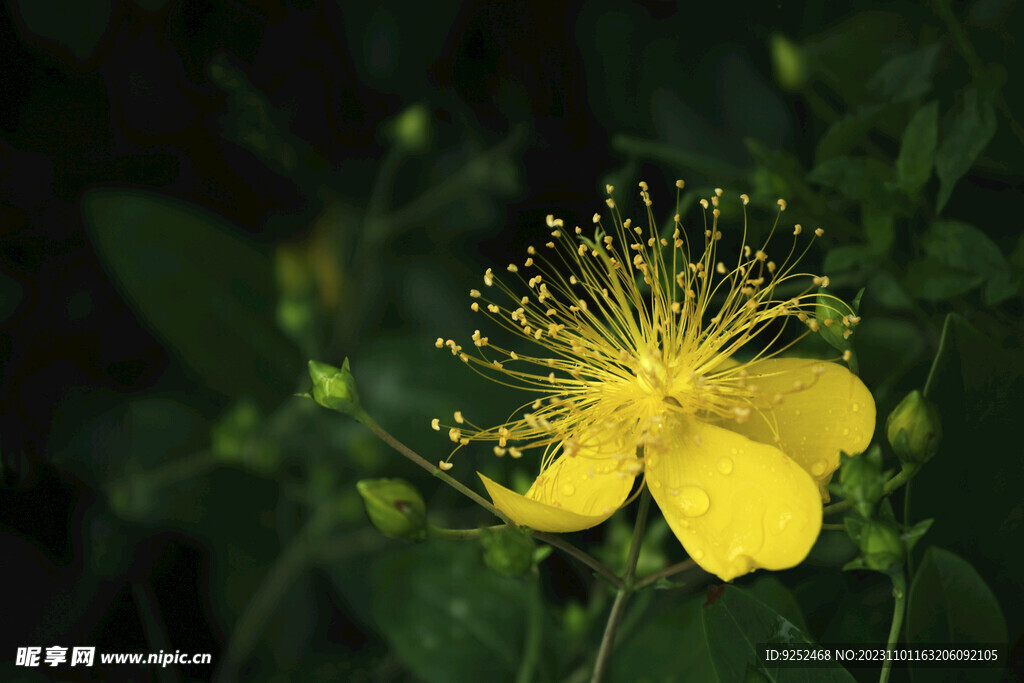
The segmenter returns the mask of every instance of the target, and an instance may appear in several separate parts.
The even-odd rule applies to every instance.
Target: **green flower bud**
[[[859,545],[863,554],[864,563],[867,568],[877,571],[884,572],[888,570],[895,564],[902,562],[905,550],[904,542],[898,530],[886,523],[875,521],[870,521],[863,528],[860,533]]]
[[[393,122],[393,136],[397,145],[413,153],[424,151],[429,144],[431,135],[430,124],[430,113],[426,106],[420,103],[410,106],[398,115]]]
[[[920,391],[916,390],[906,396],[889,415],[886,424],[887,438],[894,451],[903,462],[924,463],[931,459],[937,450],[942,436],[941,420],[937,409],[934,404],[927,400]]]
[[[358,481],[356,487],[362,497],[367,514],[372,524],[385,535],[390,537],[413,541],[425,539],[427,527],[425,503],[419,492],[403,479],[375,479]]]
[[[534,562],[534,543],[530,535],[521,529],[510,527],[499,529],[483,529],[481,535],[481,542],[484,552],[484,561],[486,565],[497,573],[508,576],[522,576],[532,569]]]
[[[829,487],[831,491],[851,501],[856,511],[865,519],[871,518],[874,506],[883,496],[886,477],[883,468],[881,449],[875,446],[863,454],[855,456],[842,455],[839,482],[835,482]]]
[[[780,34],[774,34],[771,39],[771,56],[776,79],[780,86],[785,89],[793,91],[801,89],[806,83],[809,71],[806,58],[801,48],[786,37]]]
[[[349,371],[349,362],[346,358],[341,369],[327,364],[315,361],[309,361],[309,370],[313,385],[312,397],[319,404],[327,408],[348,414],[358,418],[363,412],[354,379]]]

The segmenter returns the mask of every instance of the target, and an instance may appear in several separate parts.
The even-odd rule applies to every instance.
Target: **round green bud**
[[[876,521],[869,521],[863,528],[860,535],[859,544],[864,557],[864,563],[868,568],[878,571],[886,571],[894,565],[902,561],[904,554],[904,544],[898,531],[890,525]]]
[[[801,89],[807,82],[809,70],[807,60],[800,47],[781,34],[774,34],[771,39],[771,56],[775,75],[779,85],[785,89],[793,91]]]
[[[313,382],[312,397],[319,404],[327,408],[350,414],[356,414],[361,413],[362,409],[355,382],[349,370],[349,362],[347,358],[340,369],[325,363],[311,360],[309,364],[310,376]]]
[[[481,543],[483,547],[485,564],[490,568],[500,574],[508,576],[521,576],[533,569],[535,544],[529,534],[522,530],[510,527],[499,529],[483,529],[481,535]]]
[[[430,124],[430,112],[424,104],[420,103],[408,107],[395,118],[393,123],[394,127],[393,131],[395,142],[400,146],[413,153],[425,151],[429,144],[431,135]]]
[[[925,398],[920,391],[916,390],[906,396],[887,417],[886,428],[887,438],[894,451],[903,462],[924,463],[931,459],[937,451],[942,435],[941,420],[936,406]]]
[[[425,503],[419,492],[409,483],[400,479],[376,479],[358,481],[356,487],[363,500],[365,509],[372,524],[386,536],[407,540],[422,540],[426,535],[427,528]]]

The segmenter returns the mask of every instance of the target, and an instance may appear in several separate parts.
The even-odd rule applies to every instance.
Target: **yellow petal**
[[[584,441],[572,456],[563,454],[540,474],[524,497],[478,473],[482,480],[495,506],[516,524],[540,531],[567,532],[589,528],[603,522],[620,507],[632,488],[636,475],[640,470],[636,457],[635,437],[631,431],[601,438],[593,437]]]
[[[746,366],[748,387],[756,387],[762,400],[767,402],[781,394],[781,404],[753,411],[749,419],[741,424],[731,421],[722,422],[721,426],[760,442],[775,445],[809,472],[818,485],[824,499],[828,500],[827,485],[839,464],[840,450],[853,454],[863,452],[870,444],[875,425],[876,411],[873,397],[861,380],[844,367],[836,363],[792,358],[781,358],[755,362]],[[825,369],[821,374],[815,374],[816,367]]]
[[[668,422],[646,448],[645,469],[648,486],[671,528],[693,560],[704,569],[727,581],[758,568],[778,570],[797,565],[805,558],[819,534],[822,518],[822,507],[817,487],[806,471],[775,447],[755,442],[728,430],[692,419]]]

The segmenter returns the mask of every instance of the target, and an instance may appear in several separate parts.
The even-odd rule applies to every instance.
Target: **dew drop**
[[[791,521],[793,517],[792,513],[788,510],[783,510],[778,515],[776,521],[776,532],[780,533],[784,531]]]
[[[691,558],[696,561],[701,560],[705,554],[703,550],[699,549],[693,549],[690,553]]]
[[[651,456],[646,459],[646,463],[647,467],[651,468],[655,468],[658,464],[659,460],[656,456]]]
[[[856,403],[852,403],[851,408],[852,412],[858,412],[860,408],[860,405]]]
[[[698,486],[686,486],[680,491],[679,504],[684,515],[692,517],[697,517],[706,513],[710,506],[710,501],[706,492]]]
[[[719,459],[717,463],[717,468],[720,473],[724,475],[729,475],[733,471],[734,465],[732,460],[728,457],[724,457]]]
[[[810,470],[815,477],[819,477],[823,475],[827,468],[827,463],[823,460],[818,460],[812,463]]]
[[[794,410],[794,415],[796,416],[800,416],[801,414],[801,410],[797,409]]]
[[[567,496],[572,496],[576,490],[574,485],[566,483],[562,487],[562,492]]]
[[[660,481],[654,481],[652,484],[653,488],[658,489],[662,488],[662,485]]]
[[[844,428],[842,431],[842,435],[844,436],[848,436],[850,432],[850,429],[848,428]]]

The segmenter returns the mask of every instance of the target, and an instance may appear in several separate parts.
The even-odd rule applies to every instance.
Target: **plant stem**
[[[651,499],[649,492],[645,489],[642,493],[633,534],[627,559],[626,569],[621,585],[618,590],[606,625],[602,640],[595,662],[591,683],[599,683],[603,680],[604,674],[609,662],[614,645],[615,636],[629,598],[634,590],[634,579]]]
[[[892,623],[887,643],[887,655],[880,674],[879,683],[887,683],[893,663],[891,657],[895,646],[898,641],[906,606],[906,578],[904,569],[900,567],[891,577],[893,582],[894,610]]]
[[[530,594],[527,601],[527,626],[523,653],[516,679],[516,683],[529,683],[535,679],[534,673],[541,650],[543,631],[543,603],[540,588],[538,575],[535,571],[532,578]]]
[[[479,538],[482,534],[483,529],[479,528],[467,529],[451,529],[436,527],[428,524],[428,537],[456,540],[465,540]],[[506,525],[496,525],[485,528],[494,531],[506,528]]]
[[[441,480],[497,517],[510,526],[515,524],[499,510],[486,500],[399,441],[380,426],[365,412],[354,415],[357,420],[373,432],[378,438],[411,461]],[[622,581],[607,566],[580,549],[556,536],[547,533],[530,530],[531,535],[535,538],[567,553],[595,571],[617,587],[622,587]]]
[[[912,467],[906,467],[883,485],[883,495],[888,496],[897,489],[910,481],[920,468]],[[823,510],[823,515],[828,516],[840,513],[850,509],[853,505],[852,500],[845,500],[826,506]]]
[[[692,570],[698,568],[695,562],[691,558],[679,563],[669,566],[642,579],[635,584],[635,589],[639,590],[657,582],[657,581],[667,578],[676,574]]]

